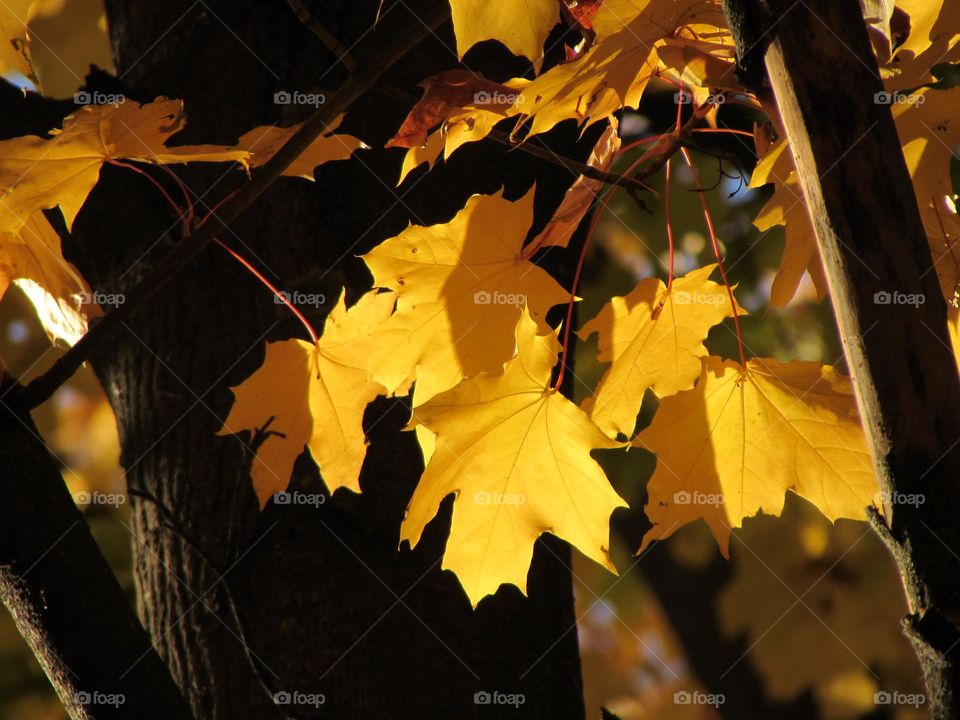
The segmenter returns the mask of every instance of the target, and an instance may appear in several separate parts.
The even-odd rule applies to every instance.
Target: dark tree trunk
[[[358,496],[343,490],[318,509],[271,505],[260,514],[248,475],[250,448],[236,438],[216,436],[237,385],[263,361],[263,343],[303,333],[258,282],[216,246],[173,282],[93,359],[116,413],[133,510],[133,541],[139,614],[197,718],[262,719],[285,715],[356,718],[488,717],[581,718],[584,714],[567,545],[536,550],[527,599],[514,589],[504,589],[474,612],[454,576],[439,569],[450,511],[449,501],[416,550],[397,549],[399,524],[423,465],[412,434],[399,432],[409,414],[402,401],[377,401],[366,415],[371,444]],[[332,93],[347,74],[282,0],[218,2],[106,0],[119,79],[131,96],[144,101],[160,95],[185,99],[189,125],[181,141],[230,143],[255,125],[302,120],[309,109],[274,105],[276,90]],[[400,152],[376,150],[319,169],[316,184],[282,178],[221,238],[287,291],[323,292],[331,302],[345,284],[350,302],[369,286],[369,277],[356,256],[413,222],[431,223],[448,220],[472,192],[494,192],[501,181],[513,197],[537,180],[541,196],[555,203],[570,175],[527,158],[474,147],[415,185],[395,190]],[[108,168],[78,219],[68,255],[97,289],[123,293],[178,240],[179,227],[161,195],[133,173]],[[386,3],[375,26],[377,0],[317,3],[320,20],[362,61],[418,21],[403,3]],[[390,81],[412,92],[422,78],[454,65],[452,32],[447,24],[390,73]],[[399,124],[406,109],[383,94],[371,94],[359,101],[343,128],[379,148]],[[179,173],[208,209],[244,181],[239,170],[191,167]],[[521,711],[474,704],[475,691],[523,692]],[[271,702],[274,692],[324,695],[325,704],[292,711]],[[294,474],[295,487],[322,487],[313,465],[303,457]],[[518,71],[497,56],[500,73]],[[432,2],[411,3],[420,12]]]

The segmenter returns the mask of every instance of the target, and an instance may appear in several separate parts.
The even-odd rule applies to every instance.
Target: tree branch
[[[425,38],[432,31],[449,18],[449,8],[443,4],[371,60],[367,73],[354,76],[340,87],[263,167],[260,171],[195,232],[182,241],[127,294],[127,302],[110,313],[94,326],[46,372],[21,389],[11,391],[11,399],[21,407],[32,408],[42,403],[79,368],[106,339],[192,261],[277,179],[318,137],[327,132],[331,123],[358,99],[372,88],[384,73]]]
[[[877,478],[886,499],[883,519],[873,517],[902,575],[911,612],[905,626],[923,668],[931,716],[936,720],[956,718],[960,712],[960,666],[955,653],[960,644],[960,525],[955,517],[960,495],[960,386],[947,328],[947,309],[938,281],[922,219],[889,105],[875,101],[883,87],[858,0],[767,0],[773,23],[765,63],[796,163],[797,172],[819,246]],[[877,296],[888,292],[919,299],[913,304],[885,304]],[[923,502],[901,502],[897,498],[921,498]]]
[[[13,385],[13,380],[4,375],[0,379],[0,462],[5,497],[0,506],[0,596],[72,717],[87,720],[122,717],[173,720],[193,718],[192,713],[132,609],[127,598],[66,489],[58,469],[37,432],[28,413],[9,406],[3,398]]]

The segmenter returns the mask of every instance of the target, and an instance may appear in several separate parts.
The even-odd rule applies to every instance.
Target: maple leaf
[[[185,125],[181,100],[159,99],[152,103],[141,105],[129,101],[114,105],[84,106],[63,120],[63,129],[51,131],[52,138],[25,136],[0,142],[0,230],[16,231],[35,210],[60,207],[69,229],[89,193],[97,182],[102,165],[109,160],[129,159],[160,164],[195,162],[245,162],[249,155],[248,151],[212,145],[166,147],[166,140]]]
[[[570,239],[603,187],[603,182],[580,175],[566,192],[560,205],[540,234],[529,244],[532,249],[552,246],[567,247]],[[587,161],[587,165],[593,168],[605,171],[611,166],[621,145],[617,122],[613,121],[597,141]]]
[[[491,39],[499,41],[515,54],[532,60],[538,69],[542,61],[542,49],[549,32],[559,21],[559,0],[454,0],[450,0],[452,18],[457,44],[458,60],[476,43]]]
[[[902,98],[892,107],[892,112],[942,290],[946,299],[951,303],[960,293],[960,220],[953,205],[947,200],[952,194],[950,175],[951,149],[960,143],[960,124],[955,121],[955,109],[960,101],[960,88],[941,90],[925,88]],[[809,217],[786,141],[782,139],[760,160],[751,180],[750,187],[758,187],[769,182],[775,183],[775,192],[753,222],[762,232],[778,224],[786,225],[786,240],[783,257],[771,290],[771,305],[783,306],[793,297],[805,270],[810,273],[821,301],[827,292],[826,277],[820,261],[816,237]]]
[[[647,84],[657,71],[657,43],[672,35],[678,25],[724,24],[720,3],[713,0],[616,0],[602,4],[590,23],[597,32],[597,41],[576,60],[555,66],[532,81],[521,78],[508,79],[503,85],[509,92],[501,91],[514,102],[494,109],[449,103],[437,115],[437,123],[444,114],[445,159],[464,144],[484,139],[498,122],[506,117],[516,117],[519,123],[531,119],[526,137],[546,132],[562,121],[570,119],[586,124],[610,118],[623,107],[636,107]],[[422,144],[426,138],[425,133],[417,144]]]
[[[502,195],[474,195],[450,222],[427,227],[412,226],[362,256],[373,274],[375,286],[397,291],[397,312],[375,332],[375,347],[371,350],[370,366],[373,377],[392,393],[400,392],[416,375],[416,404],[457,384],[462,378],[497,371],[514,355],[514,329],[525,304],[543,332],[548,330],[544,315],[552,306],[569,301],[569,295],[548,273],[522,257],[521,248],[533,217],[534,188],[514,203]]]
[[[401,530],[401,539],[416,545],[447,494],[455,493],[452,523],[442,566],[456,573],[473,605],[505,583],[512,583],[526,592],[526,579],[536,539],[547,531],[570,542],[588,557],[614,571],[609,555],[609,518],[614,509],[625,506],[590,453],[593,449],[621,447],[603,434],[581,409],[548,385],[559,348],[554,332],[539,336],[539,325],[524,311],[516,330],[517,357],[504,364],[502,374],[473,377],[415,409],[411,426],[424,426],[435,435],[435,448],[411,500]]]
[[[938,64],[956,62],[960,57],[960,0],[945,0],[934,2],[927,0],[896,0],[897,10],[904,12],[907,18],[906,28],[907,34],[888,61],[881,64],[886,89],[890,91],[914,88],[933,79],[929,69]]]
[[[701,373],[701,358],[709,353],[703,343],[711,327],[734,314],[726,288],[707,279],[717,265],[708,265],[675,280],[670,290],[657,278],[644,278],[628,296],[614,298],[576,334],[584,340],[595,333],[599,336],[599,362],[613,362],[598,385],[595,396],[588,405],[591,418],[612,438],[619,433],[632,436],[645,391],[649,388],[661,398],[691,388]]]
[[[506,117],[505,110],[512,106],[517,94],[514,89],[485,79],[467,70],[456,69],[442,72],[419,83],[424,90],[423,96],[409,112],[397,133],[384,146],[388,148],[393,147],[415,148],[423,146],[427,140],[428,132],[442,123],[456,110],[481,106],[488,112],[499,113]]]
[[[27,25],[37,7],[37,0],[5,0],[0,6],[0,76],[14,70],[37,84],[37,80],[31,62],[29,50],[29,33]]]
[[[706,521],[726,557],[731,529],[741,526],[743,518],[762,512],[779,516],[783,507],[785,491],[791,490],[814,504],[827,518],[864,518],[864,508],[874,502],[878,488],[862,432],[849,379],[818,363],[753,358],[745,366],[713,356],[703,359],[703,371],[694,389],[663,398],[650,426],[639,434],[633,444],[657,454],[657,469],[648,484],[646,512],[653,525],[644,537],[641,550],[654,540],[668,537],[679,527],[700,517]]]
[[[90,288],[73,266],[62,257],[60,238],[41,211],[35,211],[28,218],[26,223],[15,232],[0,232],[0,299],[11,283],[17,285],[26,295],[35,309],[42,326],[53,341],[61,340],[69,345],[74,344],[87,330],[88,315],[93,308],[84,306],[83,297],[90,297]]]
[[[281,175],[291,177],[298,177],[314,181],[314,168],[325,163],[349,158],[354,151],[368,148],[361,140],[350,135],[335,133],[344,118],[342,113],[328,127],[326,132],[315,140],[311,144]],[[283,145],[302,127],[303,122],[290,127],[262,126],[249,131],[239,138],[236,147],[249,153],[249,167],[254,168],[260,167],[270,160]]]
[[[264,363],[240,385],[234,388],[235,402],[218,435],[230,435],[246,430],[266,430],[266,435],[256,452],[251,471],[254,489],[262,509],[273,494],[287,489],[296,457],[308,446],[330,491],[343,487],[359,492],[359,475],[366,451],[366,442],[362,427],[363,414],[367,404],[384,391],[381,385],[368,379],[365,361],[370,345],[369,331],[389,315],[395,300],[391,293],[368,293],[348,310],[342,294],[327,319],[323,334],[316,345],[297,339],[267,343]]]

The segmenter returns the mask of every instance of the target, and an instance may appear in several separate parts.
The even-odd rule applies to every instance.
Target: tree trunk
[[[439,568],[450,512],[449,500],[416,549],[397,549],[400,521],[423,465],[412,434],[399,432],[409,416],[404,402],[380,400],[369,408],[365,423],[371,442],[358,496],[342,490],[319,508],[270,505],[260,514],[249,477],[250,441],[215,435],[229,409],[235,387],[263,361],[263,343],[303,333],[265,288],[216,246],[173,281],[93,359],[116,413],[132,506],[132,531],[139,614],[197,718],[339,717],[350,718],[478,717],[581,718],[584,714],[567,545],[553,539],[535,552],[527,598],[507,587],[473,611],[455,577]],[[542,196],[557,202],[570,175],[522,157],[478,147],[461,150],[454,162],[395,190],[400,152],[376,150],[319,169],[316,183],[283,178],[220,237],[285,291],[324,292],[329,302],[313,319],[317,326],[344,284],[351,302],[371,281],[357,256],[411,223],[446,222],[474,192],[494,192],[504,177],[512,197],[537,180]],[[183,0],[143,3],[106,0],[119,81],[140,101],[163,95],[185,99],[189,127],[176,141],[230,143],[254,125],[299,122],[310,109],[273,104],[275,91],[332,92],[348,75],[282,0],[197,4]],[[178,240],[179,227],[161,195],[142,178],[109,167],[77,220],[68,254],[97,290],[123,293]],[[419,21],[402,3],[385,5],[374,27],[379,1],[318,3],[318,17],[362,63],[391,38]],[[358,103],[343,128],[378,149],[399,125],[406,108],[373,92]],[[391,82],[412,91],[422,78],[456,64],[449,24],[389,73]],[[190,167],[179,174],[198,196],[201,215],[245,180],[238,170]],[[482,690],[524,694],[521,710],[476,705],[473,694]],[[318,491],[323,487],[312,463],[301,457],[291,486]],[[499,55],[487,76],[517,71]],[[298,706],[273,704],[275,693],[288,693]],[[411,3],[420,15],[435,3]]]

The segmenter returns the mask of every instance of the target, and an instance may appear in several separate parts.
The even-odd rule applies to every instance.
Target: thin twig
[[[174,277],[178,277],[185,268],[252,203],[319,137],[329,130],[329,125],[365,93],[372,89],[383,74],[430,33],[449,18],[449,11],[443,3],[432,13],[399,37],[397,41],[373,58],[366,73],[352,76],[314,114],[231,200],[223,205],[219,213],[182,241],[127,294],[127,302],[108,314],[94,326],[45,373],[34,380],[18,393],[17,401],[30,410],[45,401],[112,335],[113,331],[144,305]]]
[[[302,0],[287,0],[289,6],[293,9],[301,23],[317,37],[332,52],[337,56],[337,60],[352,73],[359,73],[360,65],[352,56],[347,48],[331,33],[327,29],[313,14]]]

